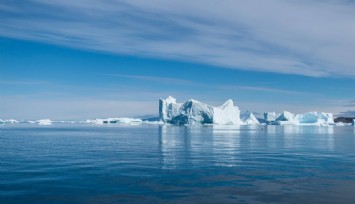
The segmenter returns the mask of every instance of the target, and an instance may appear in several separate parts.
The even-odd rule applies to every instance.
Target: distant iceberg
[[[329,125],[334,124],[334,120],[333,115],[332,113],[316,112],[310,112],[302,114],[294,114],[287,111],[285,111],[281,114],[277,115],[277,118],[274,120],[272,120],[276,114],[272,112],[273,113],[264,113],[264,119],[269,123],[267,124],[276,125],[325,125]]]
[[[353,125],[355,128],[355,119],[353,119],[352,123],[352,127]]]
[[[38,120],[34,122],[37,123],[39,125],[52,125],[52,121],[49,119],[40,119],[42,120]]]
[[[162,122],[166,123],[177,124],[181,125],[182,124],[229,124],[233,125],[237,124],[241,124],[240,117],[240,111],[238,107],[234,105],[232,100],[228,100],[221,106],[215,107],[205,104],[193,99],[191,99],[184,103],[177,103],[175,98],[170,96],[166,99],[159,99],[159,115]]]
[[[3,122],[7,123],[11,123],[12,124],[18,123],[20,122],[14,119],[8,119]]]
[[[86,120],[86,123],[95,124],[95,125],[112,124],[141,124],[143,121],[141,119],[127,118],[109,118],[105,119],[100,119],[90,120]]]
[[[144,119],[120,117],[122,118],[115,118],[98,119],[82,121],[51,121],[50,119],[46,119],[30,121],[18,121],[13,119],[5,120],[0,120],[0,124],[11,123],[29,123],[41,125],[49,125],[61,123],[82,123],[99,125],[108,124],[123,124],[138,125],[142,124],[153,125],[174,124],[179,125],[207,124],[230,125],[306,125],[327,126],[332,125],[339,126],[350,125],[351,121],[349,117],[346,123],[336,119],[336,124],[332,113],[316,112],[309,112],[301,114],[296,114],[286,111],[281,113],[271,112],[264,112],[263,118],[257,118],[251,111],[247,111],[241,114],[240,110],[231,99],[227,100],[222,106],[213,106],[191,99],[183,103],[177,103],[176,99],[170,96],[166,99],[159,99],[159,117],[153,117]],[[355,127],[355,118],[351,123]]]

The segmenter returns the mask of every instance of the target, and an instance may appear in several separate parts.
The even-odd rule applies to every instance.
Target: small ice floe
[[[39,125],[52,125],[52,121],[49,119],[40,119],[42,120],[38,120],[35,122]]]

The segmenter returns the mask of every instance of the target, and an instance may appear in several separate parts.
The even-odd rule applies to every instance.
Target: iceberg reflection
[[[296,150],[304,149],[308,151],[310,147],[319,150],[334,150],[336,143],[342,142],[334,137],[335,128],[332,126],[321,127],[317,126],[240,126],[214,125],[181,126],[164,125],[159,127],[159,143],[161,168],[166,169],[171,169],[182,168],[187,165],[196,167],[219,166],[227,166],[229,167],[242,165],[243,162],[249,162],[246,158],[256,156],[261,152],[269,152],[271,155],[277,152],[284,151],[292,153]]]

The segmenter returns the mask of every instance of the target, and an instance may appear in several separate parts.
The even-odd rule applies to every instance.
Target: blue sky
[[[322,111],[351,115],[355,114],[355,37],[355,3],[351,1],[320,1],[316,0],[284,1],[273,0],[267,1],[226,1],[217,4],[213,1],[101,1],[93,0],[61,1],[57,0],[47,1],[38,0],[18,1],[5,0],[0,2],[0,88],[0,118],[31,119],[47,118],[58,119],[81,119],[101,117],[152,115],[157,115],[157,100],[171,95],[182,101],[192,98],[218,106],[231,97],[242,111],[250,110],[255,112],[288,110],[293,112]]]

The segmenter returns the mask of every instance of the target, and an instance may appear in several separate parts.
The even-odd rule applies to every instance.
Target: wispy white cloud
[[[225,86],[220,86],[217,88],[228,90],[243,90],[255,92],[264,92],[286,94],[304,94],[306,93],[295,91],[293,91],[281,89],[273,88],[262,86],[245,86],[231,85],[227,85]]]
[[[211,89],[216,89],[234,91],[242,90],[249,91],[253,93],[258,92],[276,93],[285,94],[306,94],[303,92],[286,90],[264,86],[248,86],[238,85],[232,84],[234,85],[229,85],[223,84],[225,85],[218,84],[210,85],[212,84],[203,83],[190,80],[180,79],[176,78],[164,77],[149,76],[143,75],[125,75],[115,74],[111,74],[108,76],[127,78],[141,80],[153,81],[168,84],[175,84],[193,86],[198,86]]]
[[[136,79],[141,80],[153,81],[158,82],[171,84],[188,85],[196,85],[197,83],[193,81],[182,79],[166,77],[161,77],[142,75],[128,75],[112,74],[108,75],[110,76],[124,78]]]
[[[27,80],[4,80],[0,79],[0,84],[7,85],[39,85],[48,84],[48,82],[47,81],[43,81]]]
[[[5,0],[0,2],[0,36],[42,41],[74,47],[115,53],[173,59],[203,63],[230,68],[314,76],[342,76],[355,77],[355,59],[353,55],[355,51],[355,5],[354,1],[282,0],[257,1],[229,0],[221,2],[206,0],[178,1],[165,1],[161,0],[139,1],[135,0],[119,1],[82,0],[70,1],[53,0],[49,1],[41,0],[31,0],[19,3],[15,1]]]

